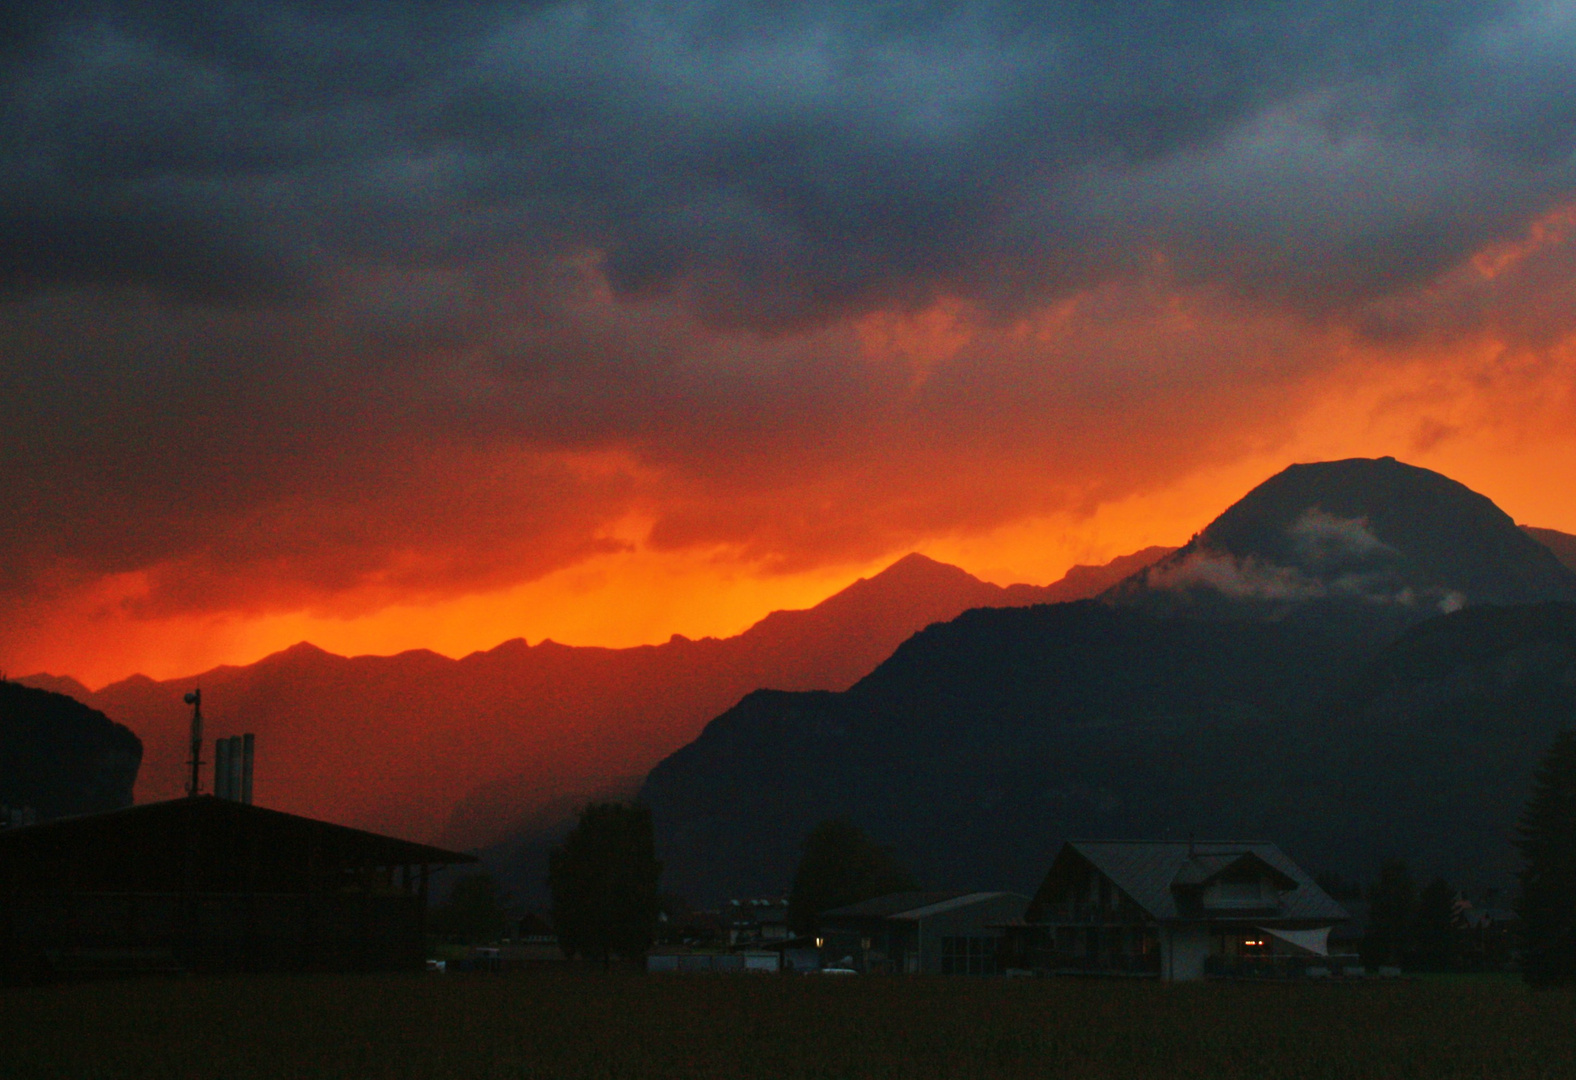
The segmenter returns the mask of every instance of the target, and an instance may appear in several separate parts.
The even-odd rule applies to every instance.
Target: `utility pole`
[[[203,720],[201,712],[201,692],[199,688],[184,695],[184,701],[193,707],[190,736],[190,776],[186,790],[188,797],[199,795],[200,791],[200,777],[201,755],[203,743]]]

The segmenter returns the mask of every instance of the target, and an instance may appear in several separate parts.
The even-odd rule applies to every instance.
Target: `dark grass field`
[[[1576,1078],[1576,994],[1528,991],[1510,979],[1293,986],[1214,984],[1177,986],[1105,981],[648,976],[553,973],[506,976],[327,976],[182,979],[89,984],[0,991],[0,1077],[137,1078],[495,1077],[554,1078],[1008,1078],[1017,1077],[1160,1078]]]

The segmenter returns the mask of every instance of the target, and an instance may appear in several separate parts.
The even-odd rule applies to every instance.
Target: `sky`
[[[337,652],[472,651],[515,636],[611,646],[738,631],[773,608],[804,606],[916,549],[998,582],[1055,580],[1071,565],[1185,540],[1249,488],[1292,462],[1387,454],[1450,474],[1527,523],[1576,532],[1576,4],[1483,2],[915,3],[492,2],[61,2],[0,7],[0,668],[74,675],[94,686],[139,671],[161,678],[254,659],[304,638]]]

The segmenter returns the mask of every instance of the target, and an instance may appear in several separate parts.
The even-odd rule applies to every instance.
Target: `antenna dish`
[[[196,704],[199,699],[197,693],[189,692],[185,694],[183,699],[186,704]]]

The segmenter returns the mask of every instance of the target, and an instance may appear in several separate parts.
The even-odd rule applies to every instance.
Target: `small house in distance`
[[[836,967],[847,966],[859,971],[987,975],[1001,972],[998,954],[1003,935],[1002,926],[1022,918],[1029,898],[1010,892],[947,893],[903,892],[881,897],[825,912],[820,918],[817,946],[826,965]]]
[[[788,905],[786,899],[759,899],[739,900],[730,900],[723,912],[727,922],[727,943],[730,947],[756,943],[773,943],[787,940],[793,936],[789,926],[787,914]]]
[[[1019,924],[1010,931],[1013,964],[1051,972],[1140,975],[1180,981],[1215,976],[1287,974],[1309,968],[1329,971],[1329,930],[1350,916],[1273,843],[1094,841],[1065,842]]]
[[[213,796],[196,796],[0,831],[0,976],[15,978],[146,970],[420,969],[423,963],[427,880],[435,866],[476,861],[475,857]]]

